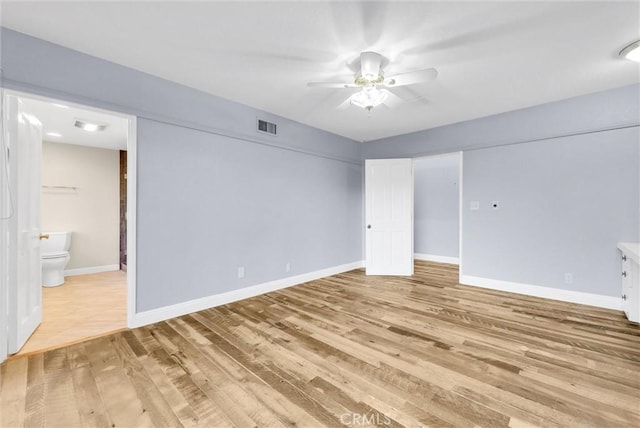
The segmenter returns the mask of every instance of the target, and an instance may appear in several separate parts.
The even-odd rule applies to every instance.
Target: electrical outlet
[[[291,265],[290,263],[286,263],[285,267],[285,271],[288,272],[292,271],[291,270]]]
[[[565,284],[573,284],[573,274],[571,273],[565,273]]]
[[[470,210],[479,210],[480,208],[480,202],[478,201],[471,201],[470,204]]]
[[[245,276],[245,267],[238,267],[238,271],[237,272],[238,278],[244,278]]]

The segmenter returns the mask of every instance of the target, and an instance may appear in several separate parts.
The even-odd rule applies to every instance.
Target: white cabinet
[[[640,322],[640,243],[618,243],[617,247],[621,251],[622,267],[621,271],[622,277],[622,288],[621,292],[622,302],[622,308],[629,320],[637,323]]]

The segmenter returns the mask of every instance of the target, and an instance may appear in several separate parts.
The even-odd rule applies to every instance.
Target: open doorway
[[[414,171],[414,197],[415,201],[414,220],[414,258],[418,260],[459,265],[461,261],[462,248],[461,231],[462,171],[462,151],[444,154],[418,158],[413,159]]]
[[[135,292],[134,275],[131,264],[135,241],[126,237],[133,234],[132,222],[135,203],[135,181],[129,179],[135,172],[135,133],[135,118],[125,115],[45,98],[12,92],[10,96],[18,97],[22,109],[41,123],[42,144],[41,163],[39,170],[39,232],[41,253],[39,269],[41,274],[42,322],[16,355],[22,355],[54,348],[121,330],[127,327],[132,299],[130,294]],[[10,281],[6,287],[17,287],[17,281]]]

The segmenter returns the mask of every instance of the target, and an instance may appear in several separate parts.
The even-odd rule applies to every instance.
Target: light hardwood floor
[[[485,426],[640,427],[640,328],[627,322],[619,312],[458,285],[456,266],[418,262],[415,277],[366,277],[361,269],[201,312],[7,362],[0,369],[0,426],[88,426],[121,427],[159,426],[246,427],[395,426],[464,427]]]
[[[20,356],[54,348],[118,331],[126,328],[126,272],[120,271],[114,271],[94,274],[67,277],[64,285],[57,287],[43,288],[43,320],[41,324],[16,356]]]

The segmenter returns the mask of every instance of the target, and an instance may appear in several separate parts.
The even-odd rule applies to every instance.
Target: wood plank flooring
[[[39,352],[114,332],[126,328],[126,272],[120,271],[111,271],[99,273],[66,277],[64,285],[57,287],[43,288],[43,320],[41,324],[16,356],[28,355],[34,352]]]
[[[361,269],[300,285],[288,289],[62,348],[8,361],[0,369],[0,427],[61,426],[139,427],[143,426],[256,427],[386,426],[427,427],[640,427],[640,327],[627,322],[620,312],[457,285],[457,266],[418,262],[415,277],[366,277]]]

